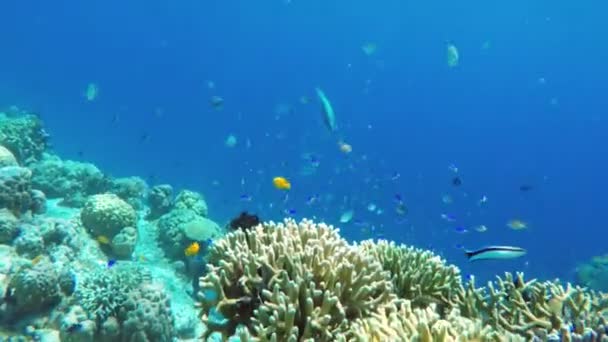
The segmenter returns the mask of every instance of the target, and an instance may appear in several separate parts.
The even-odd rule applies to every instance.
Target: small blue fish
[[[295,209],[291,208],[293,209],[285,209],[284,212],[285,215],[292,216],[296,214],[297,213]]]
[[[457,233],[459,233],[463,234],[468,232],[468,231],[465,227],[459,226],[454,229]]]
[[[110,268],[116,264],[116,260],[112,259],[109,259],[107,263],[107,267]]]
[[[402,203],[403,201],[402,196],[399,194],[395,194],[394,198],[397,203]]]
[[[488,246],[477,250],[471,251],[465,251],[465,255],[466,255],[469,261],[484,260],[514,259],[525,255],[528,252],[524,249],[519,247],[507,246]]]
[[[240,200],[246,202],[251,202],[253,198],[252,197],[252,196],[247,194],[243,194],[240,196]]]
[[[463,249],[465,248],[463,244],[456,244],[454,247],[458,249]]]

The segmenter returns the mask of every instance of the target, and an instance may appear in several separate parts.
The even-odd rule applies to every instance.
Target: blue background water
[[[295,209],[297,217],[314,217],[336,224],[343,210],[354,208],[356,221],[341,227],[350,240],[381,236],[421,247],[430,247],[468,272],[483,276],[520,269],[539,277],[570,277],[577,263],[606,250],[606,232],[608,156],[605,84],[607,77],[608,46],[602,43],[608,31],[603,14],[608,8],[603,2],[529,1],[490,2],[400,1],[191,1],[96,1],[22,2],[2,2],[3,32],[0,36],[0,103],[36,110],[44,118],[57,152],[67,158],[90,161],[116,176],[139,175],[155,183],[165,182],[203,192],[209,202],[212,218],[223,223],[244,208],[254,211],[266,219],[279,219],[285,210]],[[489,244],[517,245],[529,249],[527,257],[514,261],[468,264],[456,244],[472,248]],[[331,136],[323,126],[313,87],[323,88],[337,109],[339,136]],[[272,176],[287,176],[294,186],[287,199],[271,185]],[[446,44],[459,47],[460,66],[450,69],[446,63]],[[410,212],[405,218],[395,214],[395,194],[401,194]],[[515,217],[530,223],[527,231],[512,231],[504,224]],[[88,83],[98,84],[100,92],[96,101],[87,101],[83,95]],[[456,164],[464,184],[453,188],[449,164]],[[355,148],[350,155],[342,154],[335,144],[340,137]],[[214,94],[226,100],[223,110],[213,109],[208,102]],[[377,53],[367,57],[360,47],[368,41],[378,45]],[[229,133],[239,139],[234,149],[224,146]],[[385,211],[380,216],[365,209],[371,202]],[[439,217],[443,213],[457,216],[458,222],[448,223]],[[481,223],[490,228],[483,235],[470,228]],[[446,206],[441,200],[442,194],[451,194],[455,203]],[[321,200],[308,206],[306,198],[317,193]],[[471,232],[462,235],[454,231],[455,226],[466,226]],[[535,186],[529,193],[519,192],[522,183]],[[281,104],[292,106],[286,114],[276,110]],[[476,203],[484,194],[490,200],[481,207]],[[309,96],[311,104],[300,104],[300,96]],[[240,200],[242,193],[253,197],[250,202]],[[312,152],[318,166],[304,156]]]

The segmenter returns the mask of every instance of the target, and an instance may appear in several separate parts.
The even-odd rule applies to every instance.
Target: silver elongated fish
[[[471,251],[464,251],[469,261],[484,260],[488,260],[511,259],[521,257],[527,253],[525,249],[519,247],[507,246],[488,246],[477,250]]]
[[[337,128],[336,123],[336,118],[335,113],[329,100],[321,89],[317,87],[316,90],[317,95],[321,102],[322,106],[323,119],[324,123],[331,132],[335,132]]]

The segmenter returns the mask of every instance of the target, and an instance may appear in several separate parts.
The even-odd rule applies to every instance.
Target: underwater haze
[[[385,238],[435,251],[467,273],[487,279],[505,271],[522,270],[534,277],[572,279],[576,265],[606,251],[606,215],[608,211],[608,126],[606,90],[608,47],[605,43],[607,3],[596,1],[368,1],[355,0],[181,1],[139,0],[135,1],[72,1],[46,2],[4,1],[0,6],[3,17],[3,33],[0,37],[0,103],[34,111],[43,118],[55,151],[66,158],[94,163],[115,177],[139,175],[150,184],[168,183],[202,192],[210,206],[210,216],[223,224],[245,209],[275,222],[286,216],[313,218],[336,225],[349,240]],[[527,255],[513,260],[467,261],[463,249],[475,249],[491,244],[526,248]],[[336,113],[337,130],[328,129],[316,87],[322,89]],[[272,184],[274,176],[287,178],[292,188],[285,192]]]

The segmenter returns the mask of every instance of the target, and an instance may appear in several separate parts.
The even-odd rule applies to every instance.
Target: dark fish
[[[145,132],[139,137],[139,141],[140,143],[144,143],[146,142],[150,139],[150,135],[146,132]]]
[[[222,97],[218,96],[212,96],[210,100],[210,104],[213,108],[217,109],[221,109],[222,108],[224,104],[224,100]]]
[[[462,183],[462,179],[461,181],[460,177],[454,177],[452,180],[452,185],[455,186],[460,186]]]
[[[109,268],[110,268],[116,264],[116,260],[112,259],[110,259],[109,261],[108,259],[107,266]]]
[[[471,251],[464,251],[469,261],[482,260],[491,260],[508,259],[512,259],[520,257],[527,253],[525,249],[519,247],[507,246],[488,246],[477,250]]]
[[[519,190],[523,192],[527,192],[533,190],[533,186],[532,185],[524,184],[519,187]]]

